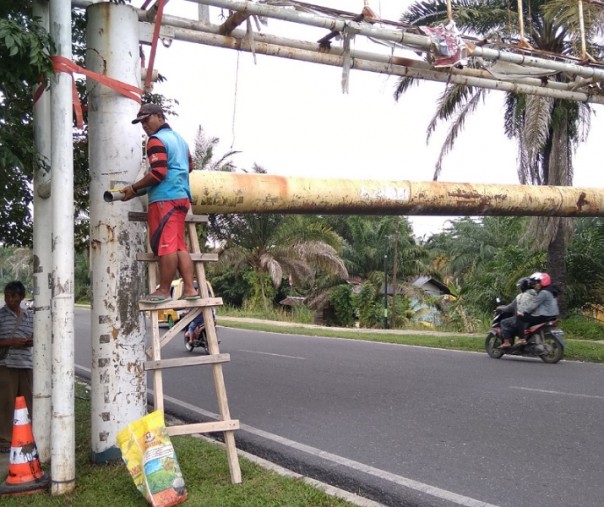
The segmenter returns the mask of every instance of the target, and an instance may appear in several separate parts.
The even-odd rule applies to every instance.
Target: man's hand
[[[124,196],[121,201],[127,201],[137,196],[136,192],[131,184],[119,190],[119,192],[124,194]]]

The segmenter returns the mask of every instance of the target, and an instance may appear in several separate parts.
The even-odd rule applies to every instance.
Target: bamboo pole
[[[517,0],[518,12],[518,17],[519,35],[521,44],[525,42],[524,32],[523,11],[523,5],[522,0]]]
[[[586,45],[585,30],[584,19],[583,4],[582,0],[578,0],[578,10],[580,27],[581,49],[581,57],[584,61],[587,56]]]

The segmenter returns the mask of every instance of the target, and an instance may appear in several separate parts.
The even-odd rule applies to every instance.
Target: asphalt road
[[[240,419],[243,428],[235,434],[238,447],[305,474],[392,506],[454,506],[547,507],[564,506],[599,507],[603,505],[604,447],[604,365],[565,362],[548,366],[539,360],[506,357],[495,361],[482,354],[346,340],[245,331],[219,327],[220,351],[231,353],[231,362],[223,367],[232,418]],[[166,407],[182,417],[197,420],[211,419],[218,410],[209,366],[165,371],[164,383],[169,402]],[[89,368],[90,347],[85,328],[89,318],[80,309],[76,313],[76,363]],[[178,339],[165,346],[163,358],[189,354]]]

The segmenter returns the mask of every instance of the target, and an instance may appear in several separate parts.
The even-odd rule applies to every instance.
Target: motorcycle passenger
[[[554,320],[559,316],[559,309],[557,300],[558,290],[552,284],[550,275],[546,273],[536,272],[531,275],[530,280],[534,288],[537,292],[536,298],[522,310],[518,309],[518,327],[521,338],[524,336],[525,329],[533,325]],[[524,344],[526,344],[526,340],[523,337]]]
[[[512,313],[511,317],[506,318],[501,321],[501,326],[503,342],[500,348],[510,348],[519,328],[517,313],[524,313],[531,307],[534,300],[537,296],[537,292],[531,287],[531,280],[525,277],[518,280],[517,285],[521,292],[516,297],[510,304],[496,307],[496,311],[500,313]],[[519,344],[523,339],[525,344],[527,342],[522,337]],[[519,335],[523,337],[523,332]]]

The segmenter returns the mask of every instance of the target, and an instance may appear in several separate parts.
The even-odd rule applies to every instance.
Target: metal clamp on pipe
[[[119,191],[122,189],[110,189],[105,191],[103,195],[104,201],[110,203],[108,202],[120,201],[124,198],[125,194]],[[136,197],[140,197],[147,194],[147,188],[143,188],[136,191]]]

